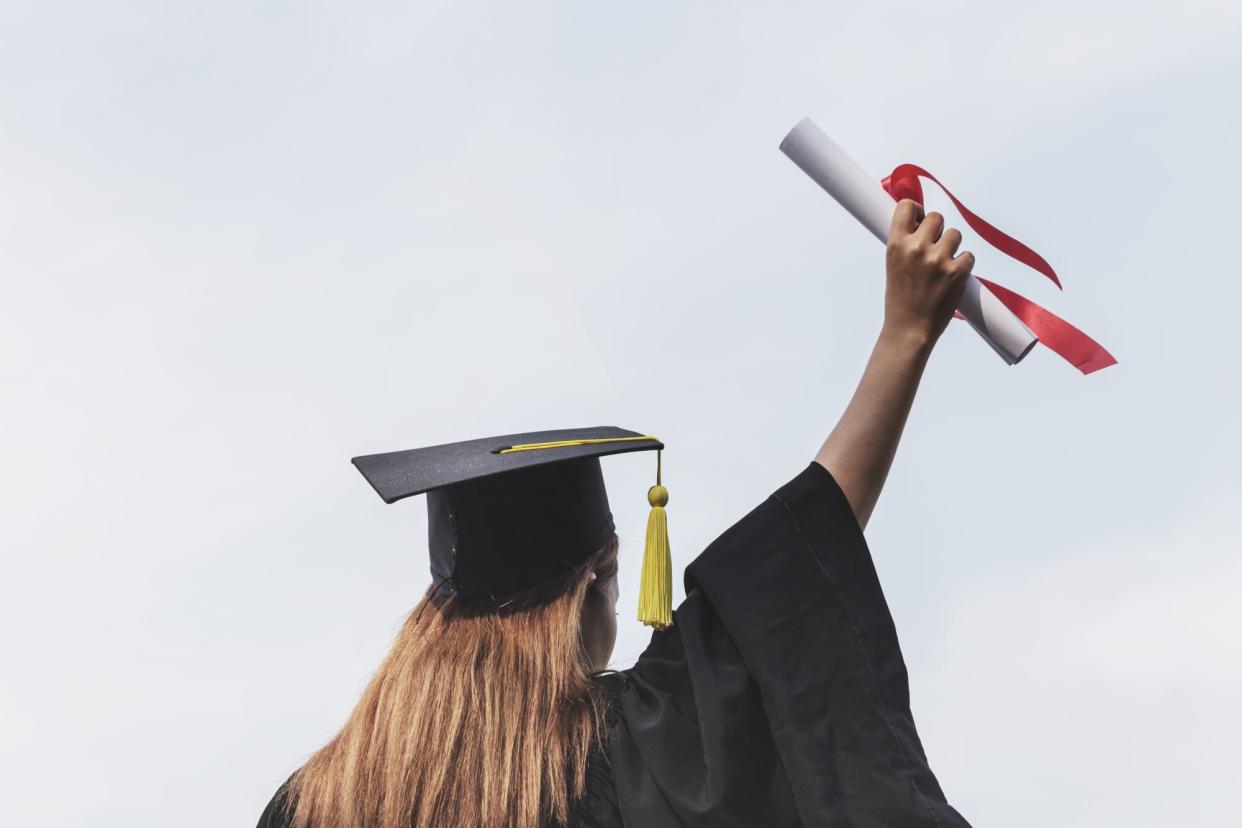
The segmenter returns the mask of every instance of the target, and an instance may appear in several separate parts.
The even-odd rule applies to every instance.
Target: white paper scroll
[[[877,179],[872,178],[834,142],[808,118],[797,124],[781,142],[780,149],[800,168],[881,241],[886,242],[896,202],[883,188]],[[968,281],[957,309],[971,326],[1009,364],[1018,363],[1039,341],[1026,326],[972,275]]]

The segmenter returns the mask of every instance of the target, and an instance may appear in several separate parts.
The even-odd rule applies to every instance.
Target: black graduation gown
[[[814,462],[717,539],[686,570],[686,599],[676,610],[674,627],[658,632],[633,667],[605,680],[612,689],[607,754],[590,763],[586,796],[575,807],[573,823],[577,828],[830,826],[836,828],[970,828],[949,804],[929,767],[910,712],[907,675],[892,620],[863,535],[841,490],[825,468]],[[271,806],[259,828],[284,828],[278,809]]]

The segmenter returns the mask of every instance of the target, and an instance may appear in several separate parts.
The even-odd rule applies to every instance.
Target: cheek
[[[615,586],[611,591],[611,596],[607,600],[601,619],[604,648],[606,651],[605,662],[610,658],[616,643],[618,628],[618,621],[616,608],[617,600],[617,590]]]
[[[615,577],[611,577],[605,586],[603,592],[609,607],[614,610],[619,599],[619,580]]]
[[[593,670],[605,669],[610,658],[615,644],[617,632],[616,604],[617,588],[608,589],[601,583],[599,589],[592,588],[583,607],[583,616],[582,639]]]
[[[606,629],[609,624],[615,620],[617,597],[617,590],[601,584],[596,588],[591,588],[583,607],[584,620],[597,630],[602,631]]]

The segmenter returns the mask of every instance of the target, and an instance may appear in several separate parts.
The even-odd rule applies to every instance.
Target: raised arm
[[[814,459],[829,470],[848,499],[859,525],[865,528],[885,482],[922,375],[932,349],[952,317],[974,262],[973,253],[955,255],[963,237],[956,229],[944,230],[943,216],[934,212],[924,215],[922,208],[912,200],[901,200],[895,210],[887,244],[884,323],[857,388],[847,408]]]

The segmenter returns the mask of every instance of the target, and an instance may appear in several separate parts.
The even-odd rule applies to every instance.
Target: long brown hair
[[[591,673],[581,636],[581,613],[593,572],[616,571],[616,538],[586,563],[556,581],[501,600],[442,598],[432,588],[407,618],[392,647],[340,732],[292,776],[287,788],[295,828],[540,828],[550,821],[566,825],[574,799],[583,795],[587,760],[602,737],[605,700]]]

